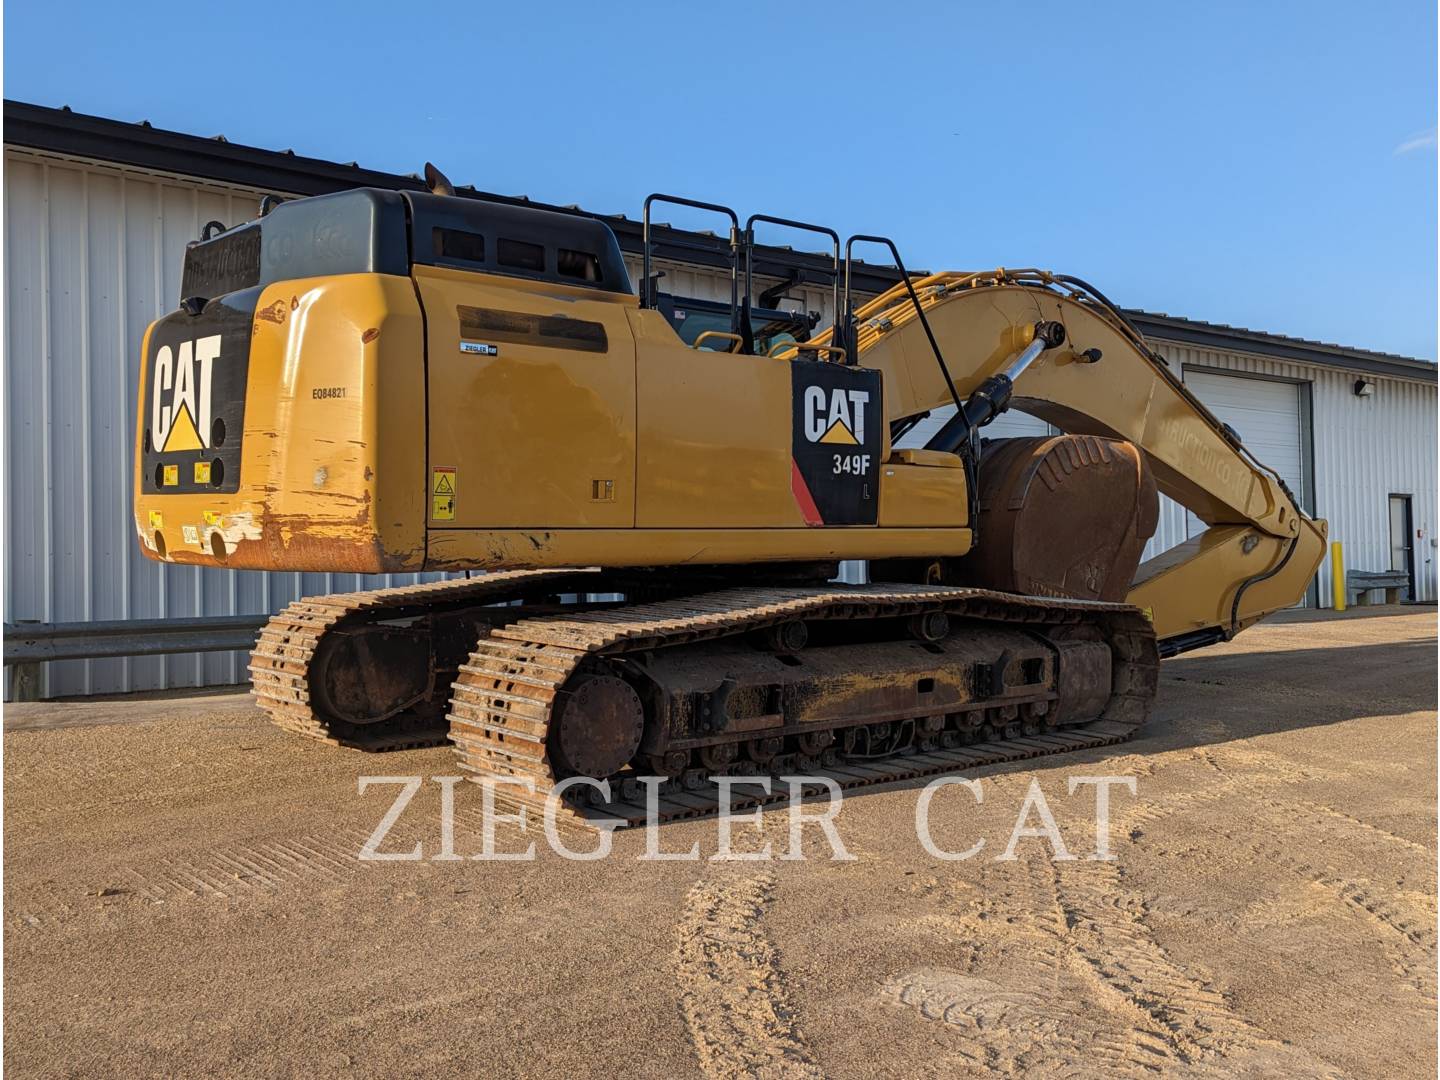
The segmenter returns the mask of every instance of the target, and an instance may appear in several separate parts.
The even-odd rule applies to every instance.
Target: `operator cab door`
[[[634,524],[635,418],[635,353],[624,303],[556,285],[507,280],[448,268],[416,266],[414,272],[427,323],[430,501],[430,528],[502,529],[631,528]]]

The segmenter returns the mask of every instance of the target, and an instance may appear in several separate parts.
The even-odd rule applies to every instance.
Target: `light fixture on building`
[[[1374,391],[1374,384],[1364,379],[1357,379],[1353,386],[1353,392],[1358,397],[1368,397],[1373,395]]]

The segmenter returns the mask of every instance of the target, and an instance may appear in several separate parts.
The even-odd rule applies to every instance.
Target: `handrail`
[[[743,339],[741,333],[710,330],[707,330],[698,335],[690,348],[698,350],[702,348],[702,343],[711,338],[720,338],[730,340],[734,346],[743,347]],[[734,348],[726,349],[726,353],[734,353]]]
[[[748,352],[753,351],[754,344],[753,331],[750,321],[754,254],[754,226],[758,221],[804,231],[813,232],[830,237],[833,243],[832,266],[832,318],[839,318],[841,268],[840,261],[840,235],[834,230],[826,227],[800,221],[763,214],[752,214],[747,220],[743,234],[745,271],[744,298],[741,310],[741,330],[745,340],[744,349]]]
[[[845,243],[845,311],[842,319],[837,318],[836,325],[845,339],[839,343],[846,349],[848,363],[855,364],[853,313],[851,309],[853,301],[851,276],[853,260],[852,248],[856,242],[877,243],[888,248],[895,261],[895,265],[924,330],[953,401],[960,415],[964,413],[964,404],[959,395],[913,284],[894,242],[883,236],[854,234]]]
[[[257,634],[270,617],[265,615],[227,616],[62,623],[5,623],[4,628],[3,662],[6,666],[54,661],[241,650],[253,648]]]
[[[738,333],[740,328],[737,317],[739,306],[739,288],[738,281],[740,254],[740,231],[738,214],[726,206],[658,193],[651,193],[644,202],[642,216],[642,277],[640,305],[643,309],[656,307],[656,298],[652,285],[651,272],[651,232],[650,213],[652,204],[657,201],[680,205],[724,215],[730,219],[731,330]]]

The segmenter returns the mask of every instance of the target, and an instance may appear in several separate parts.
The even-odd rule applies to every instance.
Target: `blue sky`
[[[204,4],[70,0],[66,4],[12,3],[5,8],[5,96],[242,142],[408,173],[432,158],[459,184],[634,215],[647,192],[664,190],[856,231],[893,235],[910,265],[932,269],[1039,265],[1083,276],[1124,305],[1434,359],[1436,352],[1436,8],[1432,1],[1351,3],[1051,4],[670,3],[631,7],[562,3],[227,6],[212,18]]]

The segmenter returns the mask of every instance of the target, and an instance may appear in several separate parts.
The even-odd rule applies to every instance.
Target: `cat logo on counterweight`
[[[151,443],[160,453],[207,449],[210,444],[212,374],[214,361],[220,357],[222,335],[216,334],[180,343],[177,350],[162,344],[155,356],[151,403]]]

